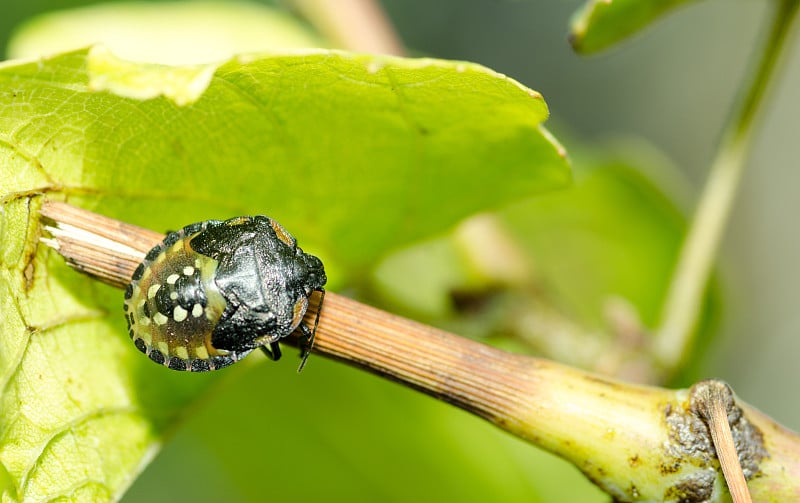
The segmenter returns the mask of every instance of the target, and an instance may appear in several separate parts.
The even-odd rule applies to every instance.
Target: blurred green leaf
[[[531,276],[520,279],[520,283],[535,282],[579,321],[597,328],[605,322],[604,306],[610,297],[624,297],[638,308],[647,326],[655,323],[661,300],[685,226],[685,218],[661,187],[634,165],[648,165],[658,168],[660,180],[669,179],[670,166],[630,142],[618,151],[643,151],[638,160],[631,161],[604,153],[590,153],[575,149],[575,183],[567,189],[537,196],[511,205],[495,213],[497,221],[520,248],[530,265]],[[377,275],[380,290],[417,315],[436,317],[453,316],[451,291],[486,287],[487,279],[473,269],[462,248],[484,246],[476,241],[465,243],[451,234],[398,251],[381,263]]]
[[[466,63],[361,56],[325,51],[240,57],[217,66],[175,68],[134,64],[117,59],[98,47],[26,63],[10,62],[0,65],[0,218],[2,333],[0,340],[0,460],[13,483],[4,491],[4,500],[100,500],[117,498],[146,463],[188,405],[224,375],[236,375],[236,368],[208,375],[180,374],[152,364],[126,340],[120,293],[71,272],[54,252],[38,244],[41,230],[36,212],[42,193],[154,229],[174,229],[194,221],[264,212],[283,222],[305,247],[325,258],[334,286],[350,283],[388,249],[443,230],[467,214],[565,184],[571,179],[563,150],[541,126],[548,111],[539,94],[481,66]],[[287,413],[276,405],[275,414]]]
[[[334,502],[412,501],[427,502],[456,501],[477,503],[494,500],[547,503],[560,500],[601,503],[609,498],[568,463],[530,445],[465,412],[442,404],[398,385],[322,359],[313,359],[299,380],[291,377],[296,365],[294,361],[281,361],[276,365],[261,365],[240,374],[193,416],[126,495],[125,503],[187,499],[187,490],[201,500],[216,501],[205,488],[228,488],[229,494],[220,496],[227,501]],[[236,418],[234,428],[228,428],[231,416]],[[276,476],[264,476],[265,470]]]
[[[513,203],[491,215],[500,236],[487,239],[472,230],[471,218],[454,233],[396,251],[379,264],[374,277],[376,290],[391,308],[469,336],[484,337],[495,335],[516,337],[543,356],[590,369],[605,355],[627,350],[620,331],[623,326],[646,337],[649,330],[656,326],[686,226],[686,219],[677,202],[686,192],[673,166],[651,148],[631,139],[623,139],[596,149],[571,148],[575,169],[575,183],[568,188]],[[494,263],[526,262],[525,267],[515,266],[517,277],[499,278],[487,273],[473,257],[495,252]],[[504,238],[515,248],[512,253],[499,254],[495,244]],[[714,327],[704,322],[704,332]],[[692,358],[699,358],[703,352],[697,351]]]
[[[126,60],[166,64],[188,64],[209,63],[227,59],[236,54],[279,49],[317,47],[326,46],[322,39],[282,11],[255,3],[239,2],[200,2],[123,3],[101,4],[69,10],[45,13],[25,22],[14,33],[7,50],[9,58],[25,58],[41,56],[101,43]]]
[[[671,10],[685,3],[697,0],[587,0],[583,7],[574,14],[571,22],[569,39],[573,47],[577,52],[587,54],[597,52],[607,48],[639,31]]]
[[[656,323],[686,225],[685,217],[665,193],[664,181],[670,179],[670,167],[651,157],[633,161],[629,158],[604,156],[593,158],[584,156],[576,167],[576,183],[570,189],[528,200],[501,212],[501,219],[532,260],[539,280],[568,312],[588,326],[599,328],[607,322],[606,310],[610,298],[618,297],[634,304],[645,326],[653,327]],[[647,166],[658,175],[659,185],[637,166]],[[666,187],[668,193],[675,193],[674,187]]]

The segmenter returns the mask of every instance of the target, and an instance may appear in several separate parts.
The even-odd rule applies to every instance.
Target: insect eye
[[[304,256],[304,262],[306,266],[312,274],[316,273],[316,272],[321,270],[323,266],[321,260],[315,256],[306,254]]]

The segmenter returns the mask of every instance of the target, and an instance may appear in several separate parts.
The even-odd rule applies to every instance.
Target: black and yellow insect
[[[137,348],[155,362],[176,370],[206,371],[219,369],[240,360],[255,348],[262,348],[271,359],[276,360],[282,355],[277,342],[299,328],[301,332],[301,370],[304,366],[313,342],[317,324],[311,329],[302,322],[312,291],[324,292],[326,277],[322,261],[298,247],[295,238],[273,219],[265,216],[253,216],[220,221],[213,220],[192,224],[170,234],[149,252],[134,273],[125,293],[124,307],[130,335]]]

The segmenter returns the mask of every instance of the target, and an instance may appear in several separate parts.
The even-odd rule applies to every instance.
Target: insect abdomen
[[[138,349],[155,362],[176,370],[199,371],[214,370],[231,364],[243,357],[247,352],[235,352],[216,349],[211,343],[211,335],[227,303],[213,281],[218,263],[214,259],[193,251],[189,245],[191,238],[213,221],[186,227],[168,235],[164,241],[150,251],[135,273],[125,295],[125,309],[130,335]]]

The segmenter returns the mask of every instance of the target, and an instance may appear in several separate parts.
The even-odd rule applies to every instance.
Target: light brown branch
[[[294,0],[293,2],[325,36],[343,48],[350,51],[401,56],[405,56],[405,50],[401,41],[388,18],[376,0]]]
[[[708,411],[696,405],[703,389],[674,390],[625,384],[541,359],[512,354],[406,319],[329,292],[322,307],[313,353],[333,358],[396,381],[481,416],[508,431],[571,461],[617,501],[706,501],[719,497],[717,454],[724,458],[723,438],[711,439],[712,434],[726,435],[721,428],[706,428]],[[47,242],[78,269],[97,276],[114,286],[124,287],[141,257],[164,236],[55,201],[44,202],[41,213],[52,236]],[[728,404],[728,418],[735,417],[732,434],[754,500],[771,502],[800,500],[800,438],[752,408],[732,400]],[[313,301],[305,320],[312,323],[317,307]],[[741,484],[728,475],[732,492]],[[731,463],[722,460],[723,468]]]

